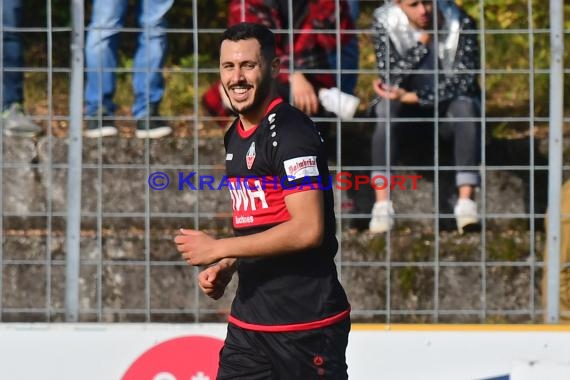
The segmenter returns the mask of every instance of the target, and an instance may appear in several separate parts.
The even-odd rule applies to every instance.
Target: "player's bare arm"
[[[265,231],[251,235],[227,238],[217,240],[201,231],[181,229],[181,234],[175,238],[178,250],[186,261],[192,265],[208,265],[223,259],[230,258],[271,256],[298,251],[319,246],[322,241],[324,228],[322,191],[318,190],[311,190],[291,194],[285,197],[286,206],[291,218],[287,221],[273,227]]]
[[[306,79],[305,75],[299,72],[290,74],[289,81],[291,86],[292,98],[292,104],[308,115],[313,115],[318,112],[319,102],[316,92],[312,84]]]

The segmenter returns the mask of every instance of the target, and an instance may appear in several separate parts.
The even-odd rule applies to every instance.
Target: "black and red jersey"
[[[336,322],[348,315],[349,305],[343,289],[338,280],[334,259],[338,246],[335,234],[335,221],[333,199],[324,143],[311,119],[297,109],[277,98],[270,104],[262,122],[245,132],[237,118],[225,135],[226,169],[232,201],[234,233],[238,236],[256,233],[288,220],[290,216],[285,205],[285,197],[293,192],[304,191],[323,191],[325,224],[323,241],[320,247],[278,256],[237,259],[239,282],[236,296],[232,305],[230,322],[245,328],[262,331],[292,331],[316,328]]]

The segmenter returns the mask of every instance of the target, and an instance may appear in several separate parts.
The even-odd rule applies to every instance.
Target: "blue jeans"
[[[345,70],[357,70],[359,65],[359,55],[358,34],[352,34],[353,38],[345,45],[341,46],[340,69],[341,69],[340,84],[336,84],[341,91],[351,94],[354,94],[354,90],[356,86],[358,78],[358,73],[341,73]],[[349,12],[355,26],[360,12],[359,2],[358,0],[348,0]],[[337,51],[329,54],[328,58],[329,66],[333,69],[337,69]]]
[[[21,36],[20,32],[2,30],[3,48],[2,77],[0,78],[3,87],[2,98],[2,109],[8,108],[10,104],[15,102],[19,103],[23,103],[23,75],[22,71],[10,71],[12,70],[23,67],[23,60]],[[12,28],[21,26],[22,12],[22,7],[21,0],[1,0],[2,8],[2,16],[3,28]]]
[[[358,39],[356,35],[354,36],[348,43],[341,47],[341,56],[340,69],[341,67],[340,84],[336,86],[342,91],[346,93],[353,94],[357,83],[358,77],[358,73],[343,73],[344,70],[357,70],[359,62],[359,52]],[[328,58],[330,67],[336,70],[337,66],[337,52],[329,54]]]
[[[359,0],[347,0],[348,6],[350,13],[352,19],[355,25],[359,17],[360,11]]]
[[[128,0],[93,0],[92,19],[87,33],[85,49],[86,65],[86,84],[85,89],[86,115],[94,116],[99,108],[103,108],[106,114],[114,112],[116,107],[112,100],[115,92],[116,78],[116,70],[118,58],[118,34],[124,23],[124,19],[128,4]],[[165,15],[175,0],[139,0],[137,4],[137,16],[138,22],[143,31],[139,34],[138,45],[134,58],[133,71],[133,80],[134,102],[132,109],[132,113],[135,118],[142,118],[148,115],[149,104],[158,104],[162,99],[164,91],[164,79],[161,71],[163,66],[167,44]]]

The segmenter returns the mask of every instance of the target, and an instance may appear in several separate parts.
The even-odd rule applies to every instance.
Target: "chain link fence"
[[[230,119],[209,116],[200,103],[200,95],[218,77],[215,57],[207,59],[225,26],[225,9],[219,8],[218,22],[201,17],[206,0],[185,0],[174,3],[167,32],[170,46],[189,45],[176,61],[169,59],[163,71],[167,85],[160,116],[173,127],[173,134],[156,140],[134,138],[135,120],[130,113],[132,66],[130,55],[139,28],[130,17],[122,34],[124,51],[117,73],[118,136],[92,139],[82,137],[83,119],[84,37],[91,4],[71,1],[72,24],[54,24],[52,2],[46,1],[46,24],[1,28],[0,33],[14,32],[24,34],[27,52],[24,68],[1,66],[3,72],[23,70],[25,78],[25,108],[44,132],[35,138],[0,137],[1,172],[0,321],[151,322],[225,322],[236,283],[235,278],[223,298],[215,302],[202,295],[196,284],[197,269],[185,265],[172,242],[179,227],[200,228],[220,237],[231,235],[230,196],[226,190],[213,190],[198,181],[200,175],[219,180],[224,173],[223,124]],[[421,176],[415,189],[395,190],[391,196],[397,209],[395,229],[377,236],[366,232],[374,197],[371,186],[335,190],[339,250],[337,257],[339,274],[351,300],[353,322],[542,323],[545,312],[546,287],[558,301],[557,261],[552,261],[551,283],[545,277],[547,235],[543,221],[551,198],[560,198],[560,185],[568,170],[563,131],[570,119],[562,101],[570,69],[561,56],[550,63],[550,45],[568,50],[569,25],[536,22],[537,8],[544,14],[545,2],[512,0],[517,22],[509,24],[504,16],[488,11],[497,5],[481,0],[460,2],[478,22],[482,69],[476,71],[482,89],[481,182],[476,198],[481,216],[481,231],[459,235],[454,227],[454,170],[448,146],[432,138],[402,152],[402,156],[416,158],[421,164],[399,163],[391,169],[399,174]],[[345,32],[358,35],[360,51],[356,96],[362,101],[354,120],[344,121],[334,115],[314,119],[326,126],[332,174],[370,175],[371,136],[377,119],[368,113],[373,97],[371,82],[377,75],[372,44],[371,13],[382,2],[360,1],[360,15],[355,29]],[[554,217],[548,227],[559,240],[561,220]],[[554,0],[549,4],[570,19],[568,6]],[[160,191],[148,185],[169,183]],[[512,46],[526,46],[514,55]],[[60,55],[71,58],[61,63]],[[506,51],[500,59],[493,55]],[[558,185],[548,175],[559,178]],[[549,93],[550,103],[542,98]]]

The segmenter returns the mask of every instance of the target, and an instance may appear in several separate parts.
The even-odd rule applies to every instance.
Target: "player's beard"
[[[236,107],[224,85],[224,90],[230,101],[231,106],[233,111],[238,114],[245,115],[252,113],[258,112],[258,107],[263,104],[266,98],[269,94],[271,90],[273,78],[271,76],[271,72],[269,68],[263,75],[262,79],[259,83],[255,88],[255,92],[251,104],[246,105],[241,108]]]

